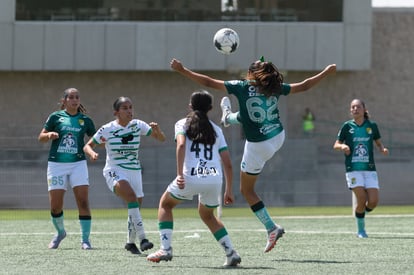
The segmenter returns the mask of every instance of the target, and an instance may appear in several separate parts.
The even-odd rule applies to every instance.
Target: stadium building
[[[283,98],[280,106],[282,120],[287,131],[287,139],[283,148],[268,164],[258,183],[259,193],[270,206],[349,205],[352,197],[346,187],[342,153],[333,152],[332,146],[342,122],[349,118],[349,102],[354,98],[364,99],[373,119],[379,123],[383,142],[392,152],[388,158],[376,155],[383,204],[414,204],[414,192],[410,186],[412,181],[413,123],[412,68],[414,41],[411,28],[414,16],[411,9],[372,9],[370,0],[331,0],[205,1],[187,0],[163,1],[103,0],[61,1],[1,0],[0,5],[0,107],[2,113],[0,135],[0,208],[48,208],[46,168],[49,144],[38,144],[37,137],[48,115],[55,110],[64,89],[74,86],[81,91],[82,100],[97,127],[113,119],[111,105],[118,96],[130,96],[134,102],[136,117],[147,122],[157,121],[169,139],[162,144],[143,138],[141,153],[146,207],[156,207],[161,194],[175,175],[174,123],[186,115],[190,93],[199,87],[168,69],[172,57],[180,59],[187,67],[225,79],[239,79],[250,63],[262,55],[276,64],[284,73],[286,83],[299,81],[335,62],[338,72],[307,93]],[[100,161],[90,165],[92,207],[118,207],[121,202],[108,191],[101,173],[104,163],[104,150]],[[236,205],[244,205],[238,186],[238,170],[244,142],[239,126],[224,130],[234,162]],[[222,55],[215,50],[212,39],[216,31],[223,27],[232,27],[240,36],[240,47],[233,55]],[[302,137],[301,116],[306,106],[315,112],[317,120],[315,136],[311,139]],[[218,122],[221,114],[219,103],[223,93],[211,91],[215,97],[215,107],[210,117]],[[75,201],[67,198],[67,208]]]

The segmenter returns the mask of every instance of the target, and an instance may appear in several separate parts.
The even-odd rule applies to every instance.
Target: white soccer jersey
[[[105,143],[106,152],[106,162],[105,169],[109,169],[119,167],[130,170],[140,170],[141,168],[138,156],[139,155],[140,139],[141,135],[150,136],[152,129],[146,122],[136,119],[130,121],[126,127],[120,126],[116,120],[110,122],[102,126],[93,137],[93,141],[97,144]]]
[[[193,182],[222,182],[222,173],[221,158],[219,153],[223,150],[227,150],[227,144],[221,129],[214,123],[210,121],[217,135],[216,142],[214,145],[206,145],[194,142],[187,137],[186,138],[186,146],[183,172],[184,176],[192,178]],[[180,119],[175,125],[175,137],[179,134],[185,134],[185,125],[186,119]]]

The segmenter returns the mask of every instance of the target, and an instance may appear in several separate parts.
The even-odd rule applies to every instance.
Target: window
[[[210,0],[206,1],[192,0],[86,0],[16,0],[16,20],[47,21],[318,21],[342,21],[342,10],[343,0],[222,0]]]

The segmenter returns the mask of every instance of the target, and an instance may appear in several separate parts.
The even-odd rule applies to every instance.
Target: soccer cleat
[[[224,264],[222,265],[225,267],[234,267],[241,263],[241,258],[238,253],[234,250],[233,249],[229,255],[226,255],[226,260]]]
[[[172,252],[172,247],[171,247],[167,250],[161,249],[147,256],[147,260],[153,262],[159,263],[161,261],[171,261],[173,257]]]
[[[359,231],[357,234],[357,237],[360,238],[368,238],[368,235],[367,235],[365,230],[361,230],[363,231]]]
[[[54,236],[54,237],[51,241],[48,246],[49,249],[56,249],[58,248],[60,243],[66,236],[66,231],[62,231],[64,232],[62,234],[58,234]]]
[[[86,250],[91,250],[92,248],[92,247],[89,241],[83,241],[81,244],[81,249]]]
[[[276,228],[269,233],[268,234],[268,238],[266,246],[264,251],[265,253],[270,251],[273,249],[276,244],[278,239],[282,237],[285,232],[283,228],[277,225],[276,224]]]
[[[221,124],[225,127],[229,127],[231,125],[227,122],[227,118],[228,116],[231,112],[231,103],[229,98],[227,97],[223,97],[221,101],[220,106],[222,110]]]
[[[140,248],[142,252],[143,251],[153,248],[153,243],[148,241],[148,239],[143,239],[140,244]]]
[[[126,243],[125,245],[125,249],[133,254],[141,254],[141,253],[137,247],[135,243]]]

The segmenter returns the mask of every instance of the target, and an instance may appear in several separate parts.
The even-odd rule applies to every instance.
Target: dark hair
[[[71,92],[77,92],[79,95],[79,90],[78,90],[75,88],[66,88],[68,89],[64,90],[62,98],[62,103],[61,101],[60,108],[61,110],[65,109],[64,101],[65,101]],[[81,104],[80,104],[78,108],[78,112],[85,114],[87,113],[87,111],[85,107]]]
[[[212,145],[216,142],[216,136],[217,136],[212,124],[211,124],[207,114],[212,108],[212,95],[208,92],[204,90],[198,90],[192,93],[190,102],[192,111],[187,115],[186,124],[186,134],[189,139],[196,142],[205,144]]]
[[[117,98],[113,104],[113,110],[115,111],[119,111],[121,105],[126,102],[130,102],[132,105],[132,100],[128,97],[120,96],[122,97]]]
[[[256,61],[250,65],[248,70],[252,74],[254,78],[254,82],[251,84],[259,88],[259,92],[263,94],[267,97],[269,97],[273,95],[277,95],[281,94],[281,89],[283,81],[283,75],[279,71],[277,67],[271,62],[263,61]]]

